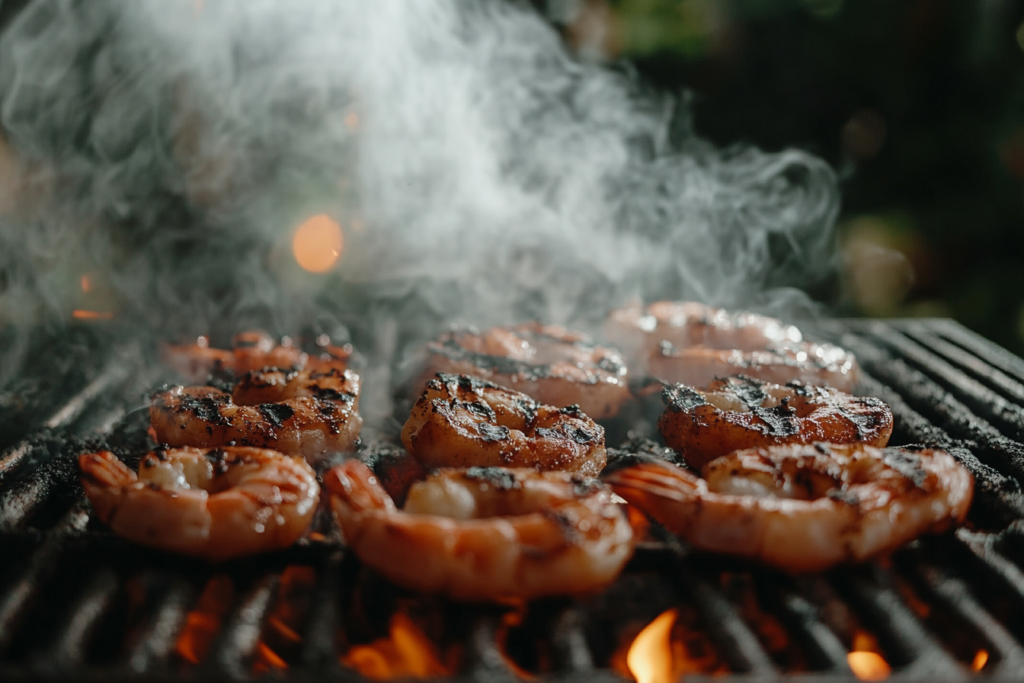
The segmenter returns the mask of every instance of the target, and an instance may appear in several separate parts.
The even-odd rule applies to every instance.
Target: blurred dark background
[[[535,4],[561,30],[567,42],[584,58],[625,64],[662,89],[690,93],[698,132],[719,144],[750,143],[771,151],[795,145],[829,160],[841,178],[843,205],[839,231],[845,265],[838,297],[840,314],[871,316],[949,316],[1019,354],[1024,354],[1024,101],[1024,3],[1007,0],[536,0]]]

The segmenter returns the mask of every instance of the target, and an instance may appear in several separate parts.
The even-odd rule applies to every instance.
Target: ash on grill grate
[[[635,674],[644,653],[663,652],[644,676],[695,674],[744,680],[801,676],[800,680],[854,680],[852,673],[965,678],[975,670],[1012,677],[1024,668],[1024,531],[1024,511],[1018,477],[1024,474],[1023,421],[1024,363],[947,321],[899,323],[832,321],[818,324],[818,333],[857,352],[867,373],[860,390],[889,402],[897,419],[894,443],[931,442],[947,448],[976,474],[977,498],[967,529],[942,537],[922,539],[884,562],[795,578],[743,562],[697,554],[654,526],[619,580],[598,595],[509,606],[457,605],[400,590],[363,567],[346,551],[326,509],[318,514],[306,539],[286,551],[216,566],[130,545],[91,520],[74,478],[74,458],[82,448],[102,443],[137,455],[147,444],[144,392],[159,380],[124,362],[103,365],[40,429],[8,447],[0,463],[0,679],[197,680],[247,679],[268,675],[289,680],[355,680],[399,676],[458,676],[497,681],[537,676],[555,680],[617,681]],[[611,459],[672,456],[652,440],[648,410],[639,407],[614,426],[626,440]],[[399,449],[389,442],[365,443],[363,453],[381,469],[391,466]]]

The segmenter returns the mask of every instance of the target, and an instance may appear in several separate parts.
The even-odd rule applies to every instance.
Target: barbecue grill
[[[892,444],[930,443],[948,449],[974,473],[977,493],[967,528],[921,539],[887,559],[825,573],[792,577],[741,561],[699,554],[653,527],[618,581],[599,595],[510,606],[461,605],[402,591],[363,567],[346,550],[328,514],[319,513],[307,538],[288,550],[216,566],[131,545],[94,522],[77,481],[76,456],[88,447],[107,446],[125,455],[145,450],[147,392],[164,379],[163,371],[142,347],[109,347],[96,329],[75,328],[50,350],[78,360],[61,381],[25,394],[27,405],[8,409],[21,424],[4,424],[5,447],[0,464],[0,680],[75,680],[131,681],[252,679],[263,676],[284,680],[366,680],[357,667],[377,641],[427,640],[434,660],[399,673],[493,681],[537,676],[558,681],[622,681],[624,651],[642,628],[667,609],[678,610],[673,636],[686,656],[686,672],[727,680],[855,681],[849,652],[869,649],[885,660],[896,679],[966,679],[976,675],[1015,678],[1024,668],[1024,505],[1018,483],[1024,472],[1024,361],[949,320],[824,320],[803,325],[811,336],[843,345],[856,353],[865,372],[858,391],[886,400],[896,417]],[[362,454],[380,460],[400,448],[396,439],[369,437]],[[623,448],[656,450],[658,445],[633,438]],[[416,635],[396,636],[395,627],[415,623]],[[63,400],[47,402],[56,387]]]

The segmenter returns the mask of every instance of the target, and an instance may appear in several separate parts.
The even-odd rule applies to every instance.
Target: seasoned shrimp
[[[583,411],[596,420],[616,416],[622,403],[630,399],[627,383],[627,368],[621,356],[616,350],[596,345],[586,336],[558,326],[528,323],[511,327],[495,327],[481,333],[473,329],[450,332],[429,345],[426,378],[433,377],[436,372],[474,375],[522,392],[543,403],[553,405],[579,405]]]
[[[538,404],[526,395],[475,377],[440,373],[430,381],[415,404],[402,432],[402,441],[408,451],[425,467],[457,467],[480,466],[531,467],[540,470],[561,470],[595,477],[604,466],[606,459],[603,428],[574,406],[559,408]]]
[[[790,382],[782,386],[741,376],[715,380],[704,391],[681,385],[665,388],[662,396],[667,406],[657,425],[667,444],[681,453],[690,466],[697,468],[714,459],[737,450],[774,445],[819,442],[842,443],[859,443],[881,448],[887,444],[893,428],[893,416],[888,406],[876,398],[856,397],[838,391]]]
[[[652,460],[607,473],[604,479],[620,496],[698,548],[754,559],[793,572],[822,570],[842,562],[858,562],[897,547],[925,532],[939,532],[964,520],[973,496],[973,476],[946,452],[936,449],[879,449],[862,445],[800,444],[739,451],[705,464],[702,478],[667,462]]]
[[[613,502],[611,491],[596,481],[562,472],[496,468],[443,469],[410,487],[404,511],[397,508],[367,465],[352,459],[326,473],[324,481],[336,517],[347,543],[362,561],[396,583],[418,591],[440,593],[459,600],[483,601],[587,593],[613,582],[632,553],[632,531],[619,506]]]
[[[108,450],[79,456],[80,480],[98,518],[119,535],[133,542],[215,561],[285,548],[299,539],[311,521],[319,500],[319,489],[314,472],[306,463],[269,450],[251,448],[198,449],[185,448],[153,451],[142,458],[137,475]]]
[[[605,335],[626,351],[635,373],[642,370],[664,382],[703,386],[716,378],[742,374],[779,384],[794,380],[851,392],[856,385],[859,369],[852,354],[836,346],[806,342],[797,328],[770,317],[744,312],[733,313],[694,302],[676,302],[664,301],[652,304],[645,309],[636,304],[611,312],[605,326]]]
[[[356,448],[363,419],[358,415],[359,377],[351,371],[332,368],[322,371],[309,368],[299,371],[268,370],[249,372],[236,386],[232,395],[208,386],[188,387],[176,386],[154,395],[150,408],[150,417],[158,441],[173,446],[205,447],[239,445],[273,448],[290,455],[300,455],[312,462],[325,453],[350,451]]]
[[[336,367],[343,370],[352,351],[350,345],[342,347],[324,344],[316,354],[311,355],[294,346],[289,338],[285,337],[278,343],[269,335],[261,331],[251,331],[238,334],[232,340],[232,350],[210,348],[208,336],[199,336],[195,344],[185,345],[164,345],[162,356],[165,363],[193,382],[205,381],[211,373],[224,372],[239,376],[248,372],[268,368],[291,369]]]

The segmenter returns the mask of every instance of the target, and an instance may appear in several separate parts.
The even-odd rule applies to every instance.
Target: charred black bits
[[[857,506],[861,503],[859,497],[854,493],[844,489],[830,489],[826,495],[829,499],[852,506]]]
[[[573,417],[582,417],[582,412],[578,404],[573,404],[563,408],[558,411],[560,415],[561,414]]]
[[[281,427],[283,423],[294,415],[294,410],[290,407],[282,403],[272,403],[270,404],[261,404],[258,408],[263,416],[276,427]]]
[[[751,412],[762,420],[768,428],[768,433],[772,435],[787,436],[796,434],[799,432],[792,410],[786,404],[782,404],[774,408],[753,408]]]
[[[493,425],[488,422],[476,422],[477,433],[487,442],[494,442],[506,440],[510,437],[510,430],[506,427],[497,425]]]
[[[690,387],[680,384],[664,388],[662,394],[663,401],[668,408],[674,412],[686,412],[707,404],[706,400],[702,394]]]
[[[482,481],[487,483],[497,490],[504,491],[519,489],[521,485],[512,472],[499,467],[472,467],[467,469],[464,476],[469,480]]]
[[[491,420],[495,419],[495,414],[489,405],[481,401],[466,402],[464,405],[467,410],[477,416],[486,419]]]

